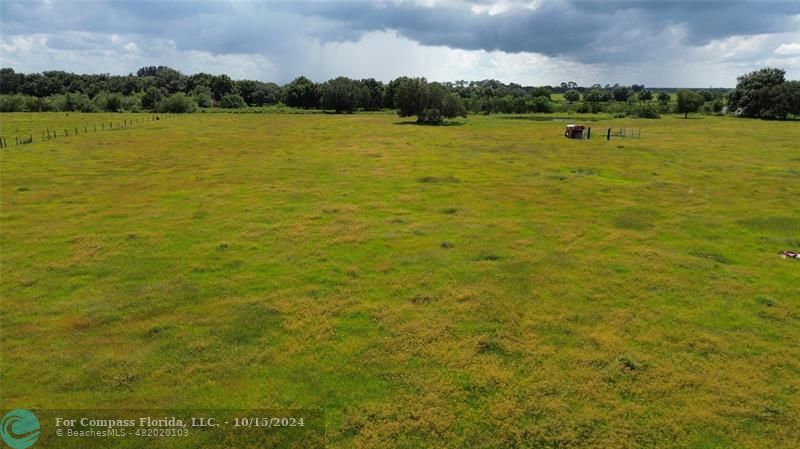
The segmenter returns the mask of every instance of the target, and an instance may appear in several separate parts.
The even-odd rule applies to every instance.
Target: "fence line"
[[[164,119],[180,116],[182,114],[166,113],[160,114],[151,114],[147,117],[124,118],[122,122],[117,121],[115,129],[113,119],[108,122],[108,130],[125,129],[137,126],[142,128],[148,122],[160,121]],[[14,135],[15,146],[27,145],[35,143],[33,132],[22,136]],[[37,142],[43,142],[57,139],[59,133],[54,129],[46,128],[41,134],[41,139]],[[70,128],[63,128],[63,137],[77,136],[81,134],[78,126],[74,126],[70,133]],[[93,123],[90,129],[89,125],[83,125],[83,134],[88,134],[91,132],[98,133],[97,123]],[[0,135],[0,149],[8,149],[9,145],[5,136]],[[106,122],[102,120],[100,130],[104,132]]]

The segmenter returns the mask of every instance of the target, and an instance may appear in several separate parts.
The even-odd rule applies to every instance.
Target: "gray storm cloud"
[[[747,36],[769,36],[776,46],[794,44],[800,31],[800,1],[609,1],[548,0],[530,1],[509,0],[491,1],[280,1],[264,2],[242,1],[88,1],[9,1],[0,2],[1,38],[0,57],[25,66],[14,42],[34,36],[46,36],[44,51],[82,52],[89,62],[93,50],[104,50],[104,65],[118,49],[108,36],[125,36],[131,41],[127,47],[150,52],[139,57],[160,63],[159,44],[175,52],[201,52],[209,56],[250,55],[270,61],[281,78],[306,70],[311,75],[326,76],[325,69],[316,64],[321,52],[343,49],[338,44],[359,42],[367,36],[382,32],[417,44],[408,51],[420,51],[424,47],[440,47],[461,51],[543,55],[549,58],[606,70],[610,67],[670,60],[709,58],[708,65],[725,58],[733,62],[738,55],[702,53],[703,48]],[[745,47],[736,63],[745,66],[772,61],[766,46],[755,51]],[[784,58],[791,71],[798,59]],[[341,59],[351,56],[341,52]]]

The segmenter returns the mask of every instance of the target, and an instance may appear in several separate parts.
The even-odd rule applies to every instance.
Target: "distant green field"
[[[0,114],[0,135],[32,133],[37,142],[0,151],[0,384],[5,408],[161,408],[315,408],[325,411],[328,444],[334,448],[790,448],[800,440],[800,262],[779,258],[778,250],[800,249],[800,126],[796,123],[706,117],[651,120],[567,119],[593,127],[592,141],[564,139],[564,120],[552,116],[477,116],[443,127],[419,127],[388,114],[196,114],[151,122],[149,114]],[[38,142],[43,130],[88,126],[110,120],[116,128]],[[603,139],[606,127],[641,128],[641,140]],[[141,119],[135,126],[119,130],[122,119]]]

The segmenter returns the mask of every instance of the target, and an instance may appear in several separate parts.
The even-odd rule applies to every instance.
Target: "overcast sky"
[[[653,87],[733,87],[737,75],[765,66],[783,67],[790,79],[800,79],[800,1],[606,1],[544,0],[226,1],[22,1],[0,0],[0,65],[26,73],[57,69],[83,73],[128,74],[145,65],[168,65],[186,73],[205,72],[284,83],[303,73],[318,82],[340,75],[358,78],[371,77],[386,81],[401,75],[423,76],[440,81],[493,79],[530,85],[552,85],[571,80],[585,86],[597,83],[641,83]]]

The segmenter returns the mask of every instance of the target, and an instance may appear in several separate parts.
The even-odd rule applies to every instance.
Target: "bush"
[[[158,88],[154,87],[149,87],[142,97],[141,102],[142,107],[149,110],[155,109],[158,102],[162,100],[163,96],[161,92]]]
[[[63,95],[58,95],[51,97],[54,110],[66,112],[76,111],[85,112],[95,112],[99,109],[94,102],[86,94],[78,93],[70,93]]]
[[[142,109],[142,94],[134,94],[136,95],[124,96],[123,95],[122,100],[121,109],[128,112],[140,112]]]
[[[110,93],[104,90],[95,96],[94,101],[97,109],[108,112],[117,112],[123,110],[123,102],[122,95],[117,93]]]
[[[227,94],[222,97],[219,103],[220,108],[233,109],[238,109],[247,107],[247,105],[243,98],[237,94]]]
[[[549,98],[542,96],[532,98],[527,104],[530,112],[541,113],[549,113],[553,112],[553,107],[552,103]]]
[[[44,112],[51,111],[53,106],[49,98],[27,97],[25,103],[25,110],[32,112]]]
[[[179,92],[161,100],[156,107],[157,112],[182,113],[190,113],[197,110],[197,105],[192,97],[190,97],[181,92]]]
[[[722,114],[722,113],[724,109],[724,105],[722,99],[718,98],[712,101],[711,106],[711,112],[714,114],[718,115]]]
[[[191,94],[198,106],[202,108],[209,108],[214,106],[214,103],[212,93],[210,89],[204,86],[199,86],[192,91]]]
[[[22,95],[2,95],[0,98],[0,112],[22,112],[25,110],[26,98]]]
[[[656,106],[646,103],[633,106],[629,112],[630,116],[649,119],[657,119],[661,117]]]

